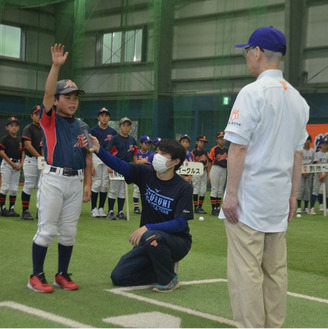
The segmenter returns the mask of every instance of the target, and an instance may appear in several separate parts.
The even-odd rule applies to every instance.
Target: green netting
[[[102,107],[109,108],[113,121],[127,115],[138,124],[138,137],[144,135],[177,138],[186,132],[194,140],[197,135],[205,134],[213,146],[216,132],[224,130],[235,95],[246,84],[254,80],[249,74],[244,58],[233,48],[234,44],[246,41],[252,31],[261,26],[272,25],[286,32],[288,42],[298,26],[305,32],[303,42],[319,52],[321,43],[327,46],[328,42],[324,27],[318,35],[310,31],[302,15],[310,20],[328,9],[324,1],[299,0],[303,5],[297,6],[298,0],[65,0],[0,0],[0,23],[21,27],[26,42],[22,44],[24,55],[20,61],[0,57],[0,122],[10,114],[18,115],[22,122],[22,126],[29,122],[29,114],[32,106],[42,101],[45,80],[51,64],[50,47],[54,42],[64,43],[70,54],[66,64],[61,70],[59,78],[70,78],[88,93],[81,100],[79,110],[76,115],[83,118],[92,126],[97,124],[96,113]],[[105,33],[121,32],[124,36],[121,47],[115,49],[116,55],[132,54],[128,45],[133,38],[133,29],[142,29],[143,42],[140,62],[123,62],[103,63],[102,38]],[[327,65],[322,54],[317,56],[321,59],[312,63],[317,67],[309,80],[316,89],[319,83],[327,83],[323,77]],[[311,100],[315,114],[312,120],[322,121],[328,101],[322,93]],[[298,59],[300,75],[304,80],[307,75],[306,60],[316,57],[305,52],[302,56],[303,63]],[[295,69],[293,60],[287,57],[283,64],[288,74]],[[301,17],[292,13],[296,5]],[[231,100],[229,104],[223,104],[223,96]],[[305,40],[309,32],[317,38],[313,41],[310,37]],[[324,24],[325,18],[318,18],[318,24]],[[299,56],[300,52],[295,50],[293,54]]]

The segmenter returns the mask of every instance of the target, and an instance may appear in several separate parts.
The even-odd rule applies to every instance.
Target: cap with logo
[[[190,143],[191,141],[191,139],[189,135],[187,134],[185,134],[181,136],[179,140],[180,143],[181,141],[181,140],[185,138],[189,140]]]
[[[223,132],[219,132],[216,136],[216,140],[217,139],[221,137],[224,137],[225,133],[222,131]]]
[[[328,144],[328,135],[327,135],[322,139],[321,144],[324,143]]]
[[[61,80],[57,82],[56,91],[55,95],[67,94],[72,92],[76,92],[79,94],[85,94],[85,91],[78,88],[76,84],[72,81],[67,79],[63,80]]]
[[[159,137],[155,138],[153,140],[153,145],[154,145],[158,144],[161,140],[161,138]]]
[[[197,141],[201,141],[208,142],[208,139],[207,141],[206,136],[202,135],[201,135],[197,137],[196,140]]]
[[[20,121],[15,117],[11,117],[9,118],[8,118],[6,126],[7,126],[11,123],[13,122],[17,122],[18,125],[20,125]]]
[[[280,30],[276,29],[272,26],[267,27],[263,27],[259,28],[253,32],[249,39],[248,43],[240,44],[234,46],[237,48],[245,48],[253,46],[255,47],[257,46],[261,48],[269,50],[275,52],[279,52],[285,55],[286,51],[286,39],[284,35]]]
[[[149,136],[142,136],[140,139],[140,143],[145,143],[149,142],[150,144],[151,140]]]
[[[107,108],[103,107],[103,108],[99,110],[97,115],[99,116],[101,114],[105,113],[109,115],[110,115],[109,110]]]
[[[120,119],[119,124],[120,125],[124,123],[125,122],[130,122],[128,123],[132,124],[132,122],[128,117],[124,117]]]
[[[41,111],[41,106],[40,105],[36,105],[32,107],[32,109],[31,113],[34,114],[38,112],[39,111]]]

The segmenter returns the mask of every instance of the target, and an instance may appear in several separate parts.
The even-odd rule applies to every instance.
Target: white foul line
[[[86,325],[76,321],[44,311],[41,310],[36,308],[30,307],[25,305],[10,301],[3,301],[5,302],[0,302],[0,307],[6,307],[21,311],[41,318],[61,324],[68,327],[77,328],[93,328],[92,326]]]
[[[236,326],[235,322],[229,319],[202,312],[172,304],[159,301],[145,297],[141,296],[128,292],[129,291],[147,289],[153,287],[152,285],[148,285],[144,286],[140,286],[119,288],[110,289],[106,289],[105,291],[137,300],[153,304],[161,307],[165,307],[170,309],[175,310],[196,316],[204,318],[210,320],[226,324],[232,326]],[[185,282],[180,282],[180,285],[186,285],[206,283],[227,282],[227,279],[213,279],[211,280],[204,280]]]
[[[319,298],[305,295],[296,293],[288,292],[287,293],[287,294],[293,297],[305,299],[318,302],[323,303],[324,303],[328,304],[328,300],[326,299]]]

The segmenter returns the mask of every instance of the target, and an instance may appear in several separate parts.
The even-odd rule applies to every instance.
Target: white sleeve
[[[232,108],[227,126],[225,129],[225,133],[232,133],[236,135],[240,136],[242,143],[238,143],[244,145],[248,143],[252,134],[261,118],[259,109],[263,106],[264,102],[262,97],[260,97],[260,94],[253,84],[249,84],[240,91]]]

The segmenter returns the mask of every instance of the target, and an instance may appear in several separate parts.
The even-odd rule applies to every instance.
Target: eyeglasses
[[[247,54],[250,49],[254,49],[258,46],[250,46],[245,48],[244,48],[242,52],[242,54],[246,59]],[[261,47],[257,47],[261,50],[260,51],[264,52],[264,48],[263,50]]]

